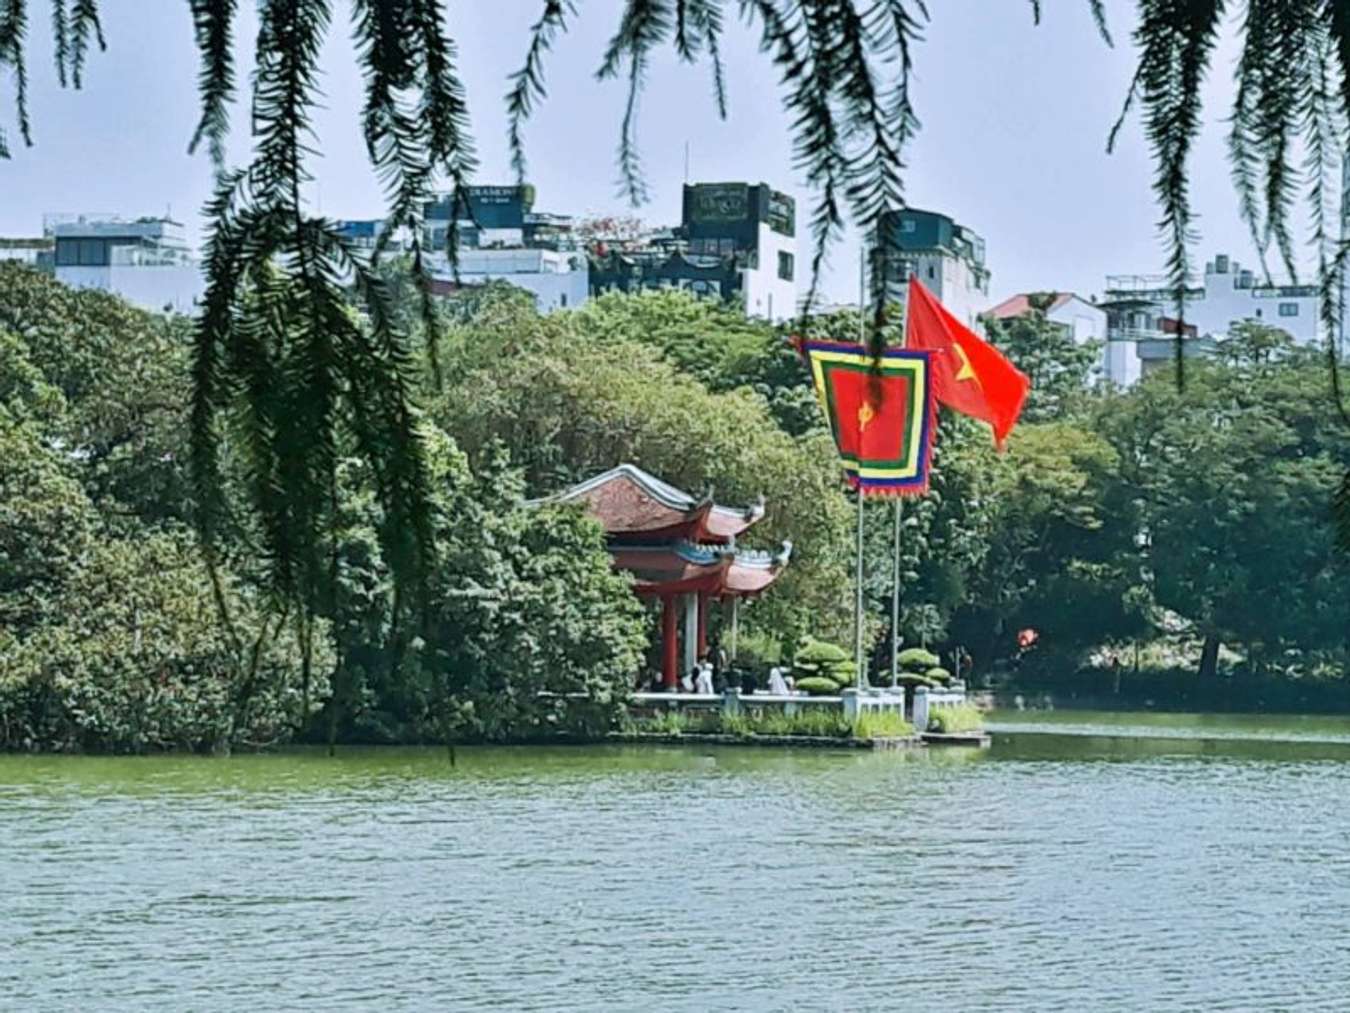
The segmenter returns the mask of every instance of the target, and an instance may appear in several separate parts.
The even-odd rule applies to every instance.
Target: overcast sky
[[[1129,123],[1113,156],[1103,148],[1135,64],[1128,41],[1134,4],[1110,0],[1117,49],[1109,49],[1095,33],[1085,0],[1051,0],[1037,28],[1025,0],[940,0],[917,56],[915,97],[924,126],[908,153],[907,200],[913,206],[946,212],[985,237],[992,271],[991,301],[1024,290],[1063,289],[1098,293],[1107,273],[1153,272],[1162,266],[1148,156],[1137,119]],[[35,148],[15,146],[11,82],[0,79],[0,112],[16,157],[0,164],[0,235],[36,234],[45,211],[94,211],[133,215],[171,211],[196,235],[212,172],[204,154],[189,158],[185,149],[197,116],[195,48],[184,0],[103,3],[109,51],[91,55],[83,93],[60,90],[53,67],[44,4],[33,4],[30,88]],[[811,195],[796,177],[776,73],[746,28],[731,23],[725,47],[731,110],[725,123],[717,119],[707,66],[683,66],[670,53],[655,61],[642,105],[640,135],[653,200],[639,212],[651,224],[677,223],[687,141],[693,181],[764,181],[796,195],[802,223]],[[617,18],[617,0],[590,0],[548,64],[550,96],[528,131],[529,178],[537,187],[536,209],[561,213],[623,212],[615,183],[614,154],[625,86],[594,81],[594,71]],[[534,0],[462,0],[450,7],[481,160],[478,183],[511,182],[502,98],[525,49],[527,28],[542,6]],[[382,201],[357,130],[362,91],[345,20],[338,20],[327,50],[314,199],[332,217],[378,217]],[[1224,155],[1222,118],[1231,102],[1235,47],[1229,34],[1207,87],[1209,123],[1193,162],[1193,188],[1201,235],[1197,259],[1227,251],[1246,263],[1256,260],[1238,215]],[[856,295],[857,238],[851,235],[833,254],[826,295],[846,300]],[[247,108],[236,108],[233,158],[245,157]],[[241,60],[247,65],[255,25],[243,21]],[[799,249],[805,254],[810,238],[799,228]]]

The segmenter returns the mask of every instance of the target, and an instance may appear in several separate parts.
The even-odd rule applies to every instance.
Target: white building
[[[797,310],[797,290],[795,276],[796,249],[795,236],[782,234],[767,223],[762,222],[758,224],[757,255],[743,271],[742,282],[746,315],[776,322],[791,318]]]
[[[1136,346],[1133,342],[1108,341],[1108,314],[1103,308],[1073,293],[1052,293],[1015,295],[992,308],[984,315],[1000,319],[1009,319],[1032,313],[1035,304],[1041,302],[1046,319],[1060,326],[1078,343],[1100,342],[1101,354],[1095,371],[1098,376],[1117,386],[1127,387],[1139,381],[1142,370]]]
[[[986,265],[984,240],[970,229],[957,223],[947,215],[911,208],[883,213],[875,243],[881,257],[888,300],[904,304],[910,276],[917,277],[955,317],[974,330],[980,330],[979,317],[988,305],[990,273]]]
[[[46,215],[43,229],[53,240],[56,279],[74,287],[98,289],[111,292],[147,310],[193,313],[204,291],[204,278],[184,239],[182,224],[166,218],[146,217],[130,220],[108,215]]]
[[[0,261],[16,261],[35,267],[50,266],[52,260],[53,242],[49,237],[0,237]]]
[[[587,300],[589,289],[587,260],[582,253],[544,249],[505,248],[501,249],[460,249],[458,256],[458,277],[444,254],[433,255],[429,260],[431,275],[441,291],[450,291],[456,286],[480,285],[493,281],[503,281],[530,292],[540,313],[578,307]]]
[[[1207,263],[1202,284],[1187,288],[1184,309],[1186,355],[1208,355],[1238,322],[1252,321],[1286,330],[1298,346],[1320,345],[1324,340],[1319,292],[1317,285],[1271,285],[1259,283],[1254,273],[1222,253]],[[1175,296],[1164,275],[1109,275],[1100,305],[1108,312],[1110,340],[1135,343],[1145,373],[1168,364],[1175,356],[1174,342],[1177,329]]]

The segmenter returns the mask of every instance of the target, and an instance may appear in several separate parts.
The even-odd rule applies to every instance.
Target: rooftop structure
[[[678,288],[714,298],[739,301],[748,316],[777,320],[790,318],[797,309],[795,200],[763,183],[728,182],[687,184],[683,188],[681,224],[674,228],[651,230],[641,237],[626,236],[612,243],[600,237],[591,245],[591,292]]]
[[[714,599],[733,602],[733,609],[740,598],[759,595],[775,581],[787,563],[792,548],[788,542],[775,554],[738,549],[735,538],[764,516],[763,502],[742,509],[717,505],[710,496],[696,497],[676,488],[632,464],[623,464],[551,497],[546,502],[582,504],[604,527],[615,566],[633,575],[635,594],[662,601],[662,682],[668,690],[676,688],[681,668],[687,673],[707,648],[709,603]],[[681,639],[683,644],[683,665],[679,664]]]
[[[986,265],[985,242],[978,234],[944,214],[912,208],[883,213],[873,243],[874,252],[881,257],[886,299],[903,304],[907,296],[907,284],[911,276],[918,278],[958,320],[975,330],[980,330],[979,317],[988,303],[990,273]]]
[[[1234,324],[1250,320],[1285,330],[1298,345],[1320,344],[1324,338],[1319,287],[1311,284],[1266,284],[1255,273],[1223,253],[1207,262],[1201,283],[1189,285],[1185,291],[1184,318],[1200,340],[1191,354],[1201,354],[1229,333]],[[1171,344],[1175,330],[1164,331],[1160,322],[1177,317],[1176,297],[1165,275],[1109,275],[1101,304],[1111,317],[1111,340],[1139,341],[1141,358],[1151,356],[1160,343]],[[1172,350],[1164,358],[1176,355]]]
[[[146,309],[191,313],[204,290],[202,274],[186,243],[182,224],[167,217],[149,216],[131,219],[114,215],[86,214],[49,214],[44,217],[44,233],[54,241],[54,260],[57,279],[74,287],[95,288],[112,292]]]

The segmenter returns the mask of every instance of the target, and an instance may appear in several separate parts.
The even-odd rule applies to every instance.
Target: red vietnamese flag
[[[956,319],[919,280],[911,275],[906,308],[906,347],[932,351],[934,390],[938,401],[955,410],[987,422],[992,426],[996,445],[1001,448],[1018,419],[1030,387],[1030,380],[996,349]]]

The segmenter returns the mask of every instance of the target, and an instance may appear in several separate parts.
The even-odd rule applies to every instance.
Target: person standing
[[[706,653],[696,667],[695,692],[701,694],[714,695],[713,675],[714,671],[712,663]]]

